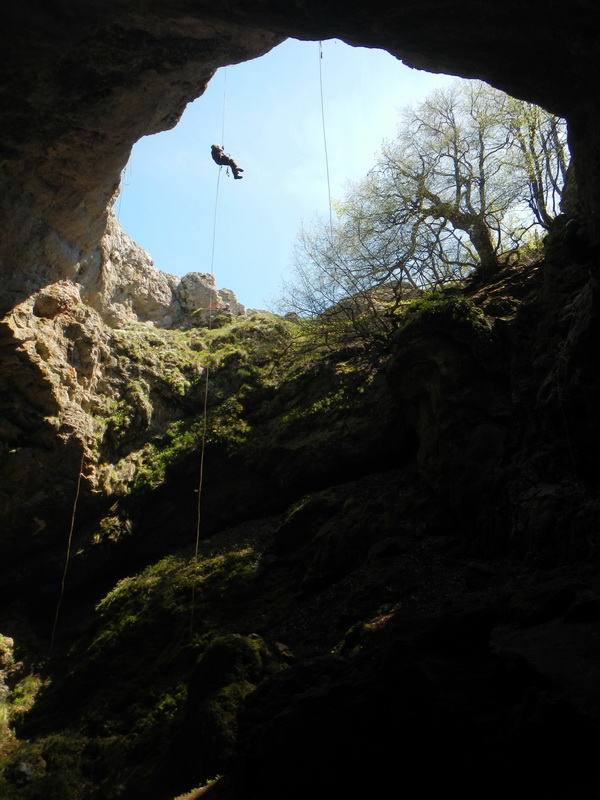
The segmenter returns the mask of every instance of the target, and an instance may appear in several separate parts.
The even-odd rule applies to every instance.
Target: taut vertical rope
[[[192,597],[190,621],[190,640],[193,639],[195,608],[195,577],[198,560],[202,510],[202,494],[204,475],[205,447],[206,443],[208,396],[209,389],[210,357],[210,352],[205,367],[205,385],[203,403],[203,418],[201,444],[200,464],[197,489],[195,490],[197,494],[196,524],[195,535],[195,546],[193,562],[194,566],[194,579],[192,583]],[[211,274],[214,279],[214,266],[216,239],[220,179],[222,167],[219,167],[216,186],[211,257]],[[222,118],[221,140],[220,144],[224,147],[226,92],[227,71],[224,67],[223,109]],[[209,298],[209,309],[208,330],[212,331],[212,302]]]
[[[322,127],[324,147],[327,181],[329,212],[330,234],[333,239],[332,207],[329,165],[325,119],[324,104],[323,81],[322,60],[323,62],[322,40],[319,43],[319,70],[320,92]]]
[[[192,596],[190,622],[190,640],[193,639],[195,608],[195,589],[196,583],[195,578],[198,560],[201,524],[202,506],[202,494],[204,475],[205,447],[206,443],[209,382],[210,366],[210,342],[209,344],[209,353],[205,368],[205,385],[204,389],[200,463],[197,490],[196,526],[195,535],[195,546],[193,562],[194,566],[194,578],[192,584]],[[215,213],[213,231],[211,274],[214,275],[213,266],[215,246],[217,210],[220,172],[220,168],[218,174],[215,204]],[[212,301],[209,297],[209,318],[208,330],[212,331]]]
[[[121,176],[119,191],[119,196],[117,210],[117,219],[120,223],[121,203],[122,205],[123,190],[124,186],[128,186],[131,181],[132,171],[131,160],[132,156],[130,156],[130,160],[122,171]],[[129,180],[126,184],[125,179],[128,168],[129,170]]]
[[[69,532],[65,562],[61,583],[61,587],[56,609],[50,645],[49,653],[52,654],[61,606],[65,590],[66,578],[69,564],[77,507],[79,496],[85,456],[85,448],[82,455],[77,483],[76,492],[73,507],[70,528]]]
[[[223,70],[224,77],[223,94],[223,100],[222,121],[221,136],[221,140],[220,144],[225,148],[225,124],[226,102],[227,78],[227,67],[224,67]]]

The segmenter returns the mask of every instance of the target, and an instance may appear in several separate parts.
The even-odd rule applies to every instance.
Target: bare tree
[[[434,92],[420,107],[405,110],[396,140],[383,143],[380,160],[362,182],[352,185],[344,201],[337,204],[335,224],[318,223],[312,231],[301,231],[295,258],[296,278],[287,289],[288,305],[305,317],[319,316],[332,307],[354,319],[379,314],[379,321],[368,325],[384,329],[387,323],[381,314],[382,304],[392,304],[412,290],[428,289],[462,279],[477,269],[490,274],[536,229],[546,228],[556,215],[568,163],[565,122],[533,105],[519,101],[480,82],[455,81],[450,88]]]
[[[511,132],[513,145],[507,155],[507,166],[513,168],[524,188],[523,199],[532,213],[534,221],[546,230],[560,212],[560,202],[569,163],[566,123],[563,119],[554,116],[537,106],[509,98],[507,106],[507,125]]]

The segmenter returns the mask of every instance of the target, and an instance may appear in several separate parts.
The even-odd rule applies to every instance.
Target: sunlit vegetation
[[[458,81],[448,88],[434,93],[417,107],[404,109],[395,141],[384,141],[376,164],[362,181],[351,186],[344,200],[335,204],[335,220],[320,220],[310,229],[303,229],[298,237],[293,277],[284,288],[279,309],[298,313],[316,347],[335,349],[344,344],[379,349],[387,340],[399,307],[419,294],[451,284],[459,286],[478,275],[488,277],[511,264],[523,263],[540,249],[541,240],[560,214],[560,200],[569,161],[565,122],[534,105],[517,100],[478,81]]]
[[[411,327],[420,326],[429,328],[434,327],[447,331],[457,326],[461,326],[480,336],[489,336],[490,330],[484,315],[468,298],[452,290],[426,293],[421,297],[406,304],[398,318],[397,322],[399,331],[404,332],[408,331]]]

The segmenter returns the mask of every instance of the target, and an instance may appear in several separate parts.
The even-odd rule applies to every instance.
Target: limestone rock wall
[[[243,315],[247,311],[230,290],[216,290],[213,275],[206,273],[190,273],[180,278],[163,272],[156,268],[149,254],[124,233],[114,215],[109,213],[107,231],[98,249],[80,265],[76,280],[81,286],[82,296],[103,318],[110,326],[119,328],[135,322],[149,322],[159,327],[169,328],[183,323],[198,310],[219,310],[229,303],[232,314]]]
[[[96,438],[97,411],[107,402],[100,386],[104,373],[114,360],[110,352],[110,334],[97,312],[82,302],[79,287],[68,281],[60,281],[42,289],[17,306],[4,319],[0,328],[0,370],[3,382],[0,416],[2,443],[0,447],[0,511],[3,521],[3,546],[38,550],[56,524],[67,524],[67,507],[73,502],[82,455],[91,456]]]
[[[197,354],[205,349],[203,329],[207,305],[226,302],[214,288],[213,276],[195,273],[181,279],[161,273],[152,264],[148,255],[127,237],[114,235],[109,259],[99,263],[96,285],[63,280],[44,286],[13,309],[0,323],[0,507],[1,526],[0,549],[35,552],[54,546],[57,533],[66,528],[82,464],[84,493],[100,502],[131,480],[136,453],[184,414],[198,413],[201,406],[200,386],[203,372]],[[165,330],[175,322],[194,320],[198,307],[206,310],[195,323],[201,328],[182,338],[179,330]],[[245,308],[232,301],[233,314]],[[115,466],[126,457],[130,460],[122,469]]]

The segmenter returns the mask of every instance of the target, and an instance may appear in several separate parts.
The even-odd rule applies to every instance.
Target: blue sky
[[[214,271],[217,288],[232,288],[241,303],[253,308],[269,308],[292,269],[294,243],[302,224],[309,227],[316,216],[329,217],[328,190],[321,107],[320,70],[321,65],[331,198],[343,199],[349,181],[359,181],[375,163],[382,140],[394,137],[401,108],[419,101],[452,78],[410,69],[385,51],[350,47],[337,40],[323,42],[321,60],[318,42],[287,41],[260,59],[219,70],[202,97],[190,104],[174,130],[146,137],[137,143],[123,176],[122,190],[114,208],[125,231],[150,254],[158,268],[173,275]],[[217,193],[218,168],[210,158],[210,146],[223,140],[224,148],[244,169],[244,180],[235,181],[222,170]]]

